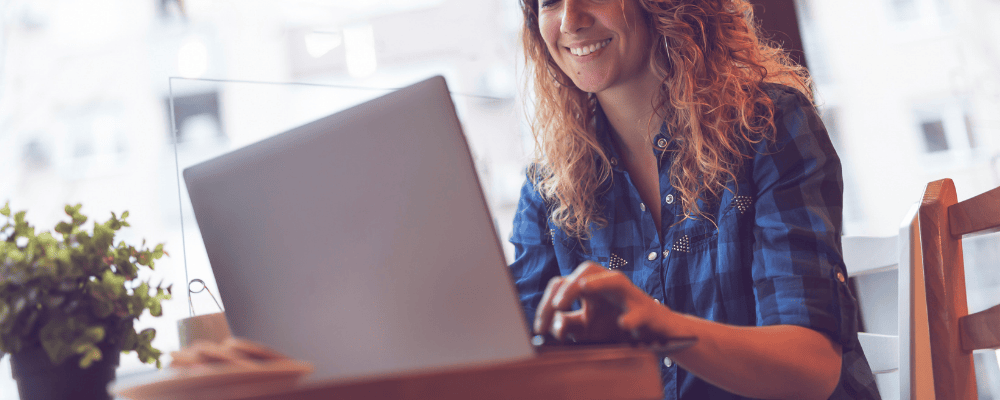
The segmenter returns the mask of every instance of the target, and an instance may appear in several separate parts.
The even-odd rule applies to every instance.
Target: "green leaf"
[[[11,311],[10,306],[4,301],[0,301],[0,334],[9,333],[13,326],[13,321],[11,321],[13,314]]]
[[[94,246],[96,251],[100,252],[111,247],[115,234],[113,228],[100,224],[94,223]]]
[[[82,334],[82,338],[83,337],[94,343],[98,343],[104,340],[105,334],[105,328],[102,326],[94,326],[92,327],[86,328]]]
[[[55,227],[55,231],[59,233],[61,233],[65,235],[69,235],[72,231],[74,226],[70,224],[65,222],[59,222]]]
[[[146,328],[138,333],[139,338],[141,343],[150,343],[156,336],[156,330],[153,328]]]
[[[151,256],[155,259],[157,259],[161,258],[164,254],[164,245],[162,242],[155,247]]]
[[[115,264],[120,274],[124,277],[129,280],[135,279],[137,277],[138,269],[136,266],[126,260],[126,261]]]
[[[32,307],[28,312],[28,316],[22,325],[21,335],[26,336],[30,335],[35,329],[36,323],[41,314],[41,313],[36,307]]]
[[[121,216],[122,219],[127,218],[129,215],[129,210],[128,212],[127,210],[123,212]]]
[[[138,336],[134,329],[129,327],[123,330],[122,336],[120,338],[121,350],[126,351],[135,350],[138,343]]]
[[[79,363],[80,368],[89,368],[93,362],[100,361],[102,358],[102,352],[98,347],[91,344],[87,344],[89,345],[82,346],[83,351],[82,356]]]
[[[10,217],[11,211],[9,206],[9,202],[10,201],[6,202],[4,207],[0,208],[0,215],[7,216],[5,217]]]
[[[53,363],[57,365],[62,363],[73,354],[69,341],[74,337],[74,330],[75,320],[71,319],[52,319],[40,330],[39,334],[43,349],[44,349]]]

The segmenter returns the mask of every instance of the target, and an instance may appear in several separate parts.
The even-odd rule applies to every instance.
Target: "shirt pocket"
[[[560,275],[564,276],[570,274],[577,265],[583,261],[581,247],[579,242],[569,237],[559,229],[553,227],[550,222],[550,228],[548,233],[548,237],[552,244],[555,254]]]
[[[678,223],[670,229],[674,234],[669,236],[672,242],[667,246],[671,253],[675,253],[679,256],[703,250],[707,247],[717,238],[719,231],[717,223],[709,218],[703,217],[692,217]]]
[[[667,246],[669,251],[664,283],[665,295],[669,306],[676,311],[696,315],[703,318],[716,319],[719,313],[722,297],[719,278],[717,274],[718,255],[718,226],[708,218],[687,219],[671,229],[670,242]]]

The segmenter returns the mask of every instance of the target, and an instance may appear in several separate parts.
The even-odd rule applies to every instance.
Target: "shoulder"
[[[549,232],[549,206],[540,191],[537,184],[539,177],[537,173],[538,164],[533,164],[526,170],[526,179],[521,188],[518,204],[513,220],[513,229],[510,241],[515,244],[537,244],[550,243],[552,239],[547,236]]]
[[[548,208],[551,206],[542,194],[540,185],[545,173],[544,167],[537,162],[533,162],[525,169],[525,180],[520,193],[519,208],[519,212],[528,209],[547,212]]]
[[[791,142],[806,140],[812,142],[827,151],[832,151],[832,145],[825,127],[813,102],[802,92],[792,87],[775,83],[763,83],[760,87],[768,96],[771,100],[773,105],[773,134],[770,140],[766,140],[757,147],[759,151],[764,145],[772,151],[781,149]]]
[[[814,108],[811,100],[803,93],[797,89],[789,86],[777,83],[764,82],[759,85],[760,89],[766,93],[777,109],[801,108],[799,107]]]
[[[818,113],[816,108],[806,95],[791,87],[775,84],[765,84],[760,87],[767,92],[773,102],[773,126],[766,128],[771,130],[765,138],[753,143],[749,161],[752,165],[753,178],[759,185],[767,186],[766,182],[775,183],[792,179],[806,179],[811,176],[837,182],[841,182],[841,169],[840,160],[829,134]]]

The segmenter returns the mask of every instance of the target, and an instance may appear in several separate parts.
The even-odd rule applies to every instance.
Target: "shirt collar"
[[[622,172],[624,171],[620,156],[617,152],[616,148],[613,144],[613,139],[611,135],[610,129],[608,129],[609,123],[599,104],[595,116],[595,128],[598,141],[602,147],[605,154],[608,158],[614,172]]]
[[[598,141],[602,147],[610,162],[614,171],[619,172],[623,172],[624,168],[623,164],[614,144],[610,129],[608,129],[609,123],[599,104],[595,113],[595,128]],[[658,134],[653,137],[653,150],[658,160],[661,159],[662,154],[666,149],[676,146],[671,141],[666,122],[664,120],[661,124]]]

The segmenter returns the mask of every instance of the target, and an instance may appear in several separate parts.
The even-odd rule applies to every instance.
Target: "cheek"
[[[555,44],[558,40],[559,26],[549,19],[543,17],[539,19],[539,30],[547,49],[552,52]]]

